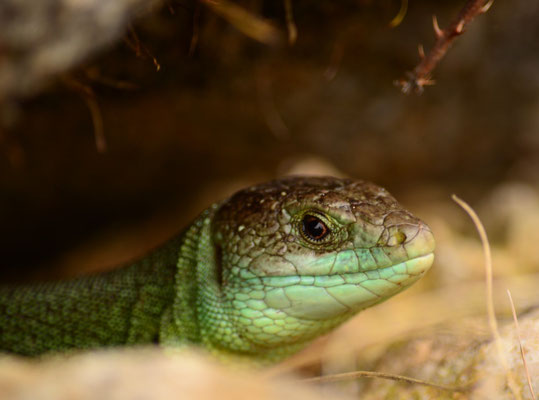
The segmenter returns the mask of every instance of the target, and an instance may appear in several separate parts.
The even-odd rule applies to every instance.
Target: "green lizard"
[[[209,207],[181,234],[137,262],[114,271],[70,281],[0,288],[0,350],[32,356],[52,351],[154,343],[164,346],[197,345],[221,357],[237,356],[263,362],[278,361],[302,348],[314,338],[327,332],[361,310],[383,301],[403,290],[423,276],[433,262],[434,240],[430,228],[403,209],[386,190],[365,181],[320,177],[289,177],[242,190],[227,200]]]

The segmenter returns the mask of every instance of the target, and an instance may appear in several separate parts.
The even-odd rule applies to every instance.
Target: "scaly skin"
[[[113,272],[61,282],[0,289],[0,350],[32,356],[51,351],[153,343],[169,346],[197,345],[221,357],[238,356],[261,362],[277,361],[299,350],[315,337],[325,333],[361,310],[388,299],[418,280],[430,267],[433,261],[434,239],[428,227],[400,206],[387,191],[368,182],[324,177],[290,177],[241,190],[229,199],[206,210],[181,234],[140,261]]]

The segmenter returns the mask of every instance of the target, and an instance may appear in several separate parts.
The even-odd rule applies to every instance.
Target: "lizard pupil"
[[[324,222],[317,217],[312,215],[305,215],[302,221],[302,226],[304,234],[310,239],[316,241],[322,240],[329,233],[329,229]]]

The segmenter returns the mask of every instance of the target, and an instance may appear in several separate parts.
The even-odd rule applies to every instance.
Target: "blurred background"
[[[176,233],[208,205],[245,186],[290,173],[324,174],[364,178],[388,188],[402,203],[432,226],[438,241],[437,262],[429,278],[415,290],[458,288],[482,280],[482,253],[471,222],[449,198],[454,192],[475,206],[487,227],[494,250],[497,277],[518,276],[528,283],[537,272],[539,257],[536,247],[539,210],[539,3],[525,0],[495,2],[489,12],[476,18],[434,72],[435,84],[420,95],[403,95],[393,83],[418,63],[418,43],[428,51],[435,41],[431,15],[436,14],[442,29],[457,15],[463,1],[390,0],[292,1],[287,15],[286,1],[234,1],[242,10],[210,1],[171,0],[163,3],[134,0],[114,2],[46,0],[36,7],[33,1],[5,1],[0,7],[0,277],[2,283],[69,277],[110,268],[141,255]],[[389,25],[407,3],[407,9],[400,24]],[[521,289],[521,308],[535,299]],[[297,40],[289,41],[291,20],[297,30]]]
[[[485,324],[483,253],[472,222],[450,198],[454,192],[474,206],[487,228],[493,252],[496,310],[507,317],[509,288],[520,313],[538,304],[539,271],[539,23],[539,3],[526,0],[496,1],[487,13],[476,18],[432,74],[437,83],[420,95],[403,95],[394,84],[419,62],[418,43],[428,51],[435,42],[431,16],[435,14],[442,29],[456,16],[465,1],[387,0],[295,1],[241,0],[230,2],[207,0],[41,0],[3,0],[0,9],[0,283],[8,283],[72,277],[111,268],[142,255],[180,230],[207,206],[250,184],[293,173],[347,176],[370,180],[387,188],[399,201],[431,226],[437,239],[436,263],[427,277],[396,299],[366,311],[291,361],[292,366],[318,365],[311,374],[362,368],[391,371],[382,364],[368,364],[387,351],[378,344],[402,339],[409,333],[447,324],[435,331],[435,341],[451,330],[458,340],[490,337]],[[403,358],[421,365],[436,356],[424,343]],[[463,358],[453,340],[447,346],[437,343],[440,366],[449,357]],[[478,316],[480,323],[465,323],[463,317]],[[413,376],[422,375],[404,368],[395,371]],[[461,348],[476,348],[465,341]]]

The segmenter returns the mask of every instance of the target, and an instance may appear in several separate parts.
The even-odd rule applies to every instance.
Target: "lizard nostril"
[[[397,246],[402,244],[406,242],[407,237],[405,233],[403,231],[399,230],[395,230],[390,236],[388,241],[387,244],[389,246]]]

